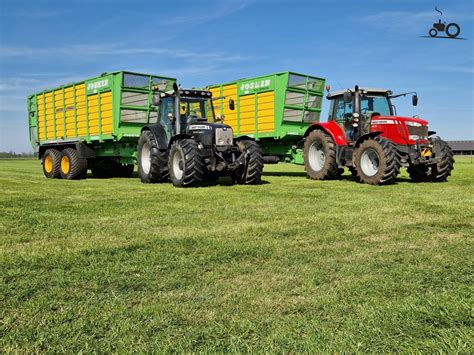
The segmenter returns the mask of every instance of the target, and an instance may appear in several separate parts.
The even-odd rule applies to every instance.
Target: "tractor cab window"
[[[173,130],[174,116],[175,116],[174,111],[174,97],[165,97],[161,102],[160,107],[160,111],[159,122],[165,129],[165,130],[169,140],[172,135]]]
[[[352,116],[353,110],[353,105],[352,101],[350,102],[344,102],[344,101],[343,97],[338,97],[340,98],[335,99],[335,103],[334,120],[338,123],[343,124],[349,120],[350,121]]]
[[[362,115],[370,115],[369,119],[373,116],[390,116],[391,114],[390,104],[385,96],[363,96],[360,101],[360,107]]]
[[[205,100],[201,99],[189,98],[182,98],[180,104],[180,116],[185,116],[190,120],[194,119],[199,120],[206,120]]]

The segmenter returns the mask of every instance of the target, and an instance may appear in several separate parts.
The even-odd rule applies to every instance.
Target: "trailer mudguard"
[[[163,126],[159,124],[150,124],[152,125],[147,125],[142,128],[141,132],[148,130],[149,131],[153,134],[156,141],[159,149],[168,149],[168,141],[167,137],[166,132]]]
[[[347,146],[347,141],[345,135],[343,131],[339,125],[333,121],[328,121],[328,122],[312,124],[306,131],[304,137],[306,137],[313,131],[317,129],[321,130],[325,132],[330,135],[334,142],[339,146]]]

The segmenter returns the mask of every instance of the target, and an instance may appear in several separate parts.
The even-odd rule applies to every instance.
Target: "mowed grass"
[[[306,178],[302,167],[286,164],[266,166],[262,184],[258,186],[230,186],[224,178],[216,185],[190,189],[177,189],[170,184],[144,185],[138,178],[76,181],[50,180],[43,177],[40,162],[33,160],[0,160],[1,309],[0,351],[38,352],[225,351],[279,352],[320,351],[452,351],[473,352],[473,219],[474,165],[469,158],[457,158],[453,175],[447,183],[410,183],[404,170],[396,185],[381,187],[358,184],[346,176],[340,181],[313,181]]]

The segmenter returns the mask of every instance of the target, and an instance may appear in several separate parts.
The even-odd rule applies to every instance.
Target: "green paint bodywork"
[[[268,75],[252,78],[247,78],[221,84],[212,84],[207,87],[214,91],[220,88],[221,98],[213,103],[216,113],[223,114],[225,106],[228,102],[229,97],[222,97],[223,88],[229,85],[237,84],[237,97],[230,97],[236,102],[237,118],[237,125],[234,129],[234,133],[238,136],[244,135],[240,131],[240,113],[239,106],[240,96],[255,94],[262,92],[274,91],[274,107],[275,127],[272,132],[258,132],[258,102],[255,106],[255,133],[246,135],[255,139],[263,149],[265,155],[277,155],[282,160],[299,164],[303,164],[302,149],[302,144],[305,133],[311,123],[319,122],[324,91],[325,79],[308,75],[291,72],[280,72]]]
[[[153,90],[158,88],[163,91],[171,90],[176,79],[162,76],[158,76],[122,71],[117,72],[105,73],[97,77],[65,85],[47,90],[28,96],[28,117],[30,141],[36,152],[40,152],[49,146],[60,145],[64,146],[78,142],[86,143],[94,149],[97,157],[111,157],[124,164],[132,164],[136,157],[136,149],[141,129],[145,125],[156,121],[157,113],[157,108],[151,105]],[[55,107],[55,100],[53,100],[54,130],[53,134],[57,138],[56,125],[56,118],[66,118],[66,110],[74,110],[74,125],[75,137],[69,137],[62,139],[39,140],[38,121],[42,119],[46,122],[46,115],[38,118],[37,98],[55,90],[60,90],[64,93],[66,88],[74,88],[73,95],[74,105],[67,108],[63,99],[62,108]],[[76,95],[75,87],[85,83],[86,97],[105,92],[112,91],[112,134],[100,134],[102,125],[102,118],[100,109],[98,113],[99,135],[91,135],[89,131],[89,115],[87,101],[85,106],[86,116],[86,134],[79,136],[77,124]],[[140,122],[124,121],[122,115],[126,109],[128,113],[143,113],[143,118]],[[123,93],[129,93],[141,98],[141,101],[124,102]],[[66,124],[65,120],[62,135],[66,137]],[[98,104],[100,108],[101,95],[98,95]],[[46,123],[44,129],[46,134]]]

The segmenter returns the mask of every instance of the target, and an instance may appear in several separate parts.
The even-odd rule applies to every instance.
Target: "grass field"
[[[0,160],[0,235],[1,295],[0,351],[108,352],[113,351],[319,351],[452,351],[472,352],[474,340],[473,285],[474,166],[468,158],[457,158],[453,175],[446,184],[410,183],[404,171],[396,185],[379,187],[357,184],[346,176],[340,181],[317,182],[307,179],[301,167],[283,164],[265,167],[264,183],[258,186],[227,186],[224,179],[217,185],[191,189],[176,189],[171,184],[143,185],[138,178],[99,180],[90,178],[82,181],[48,180],[43,177],[40,164],[35,160]]]

